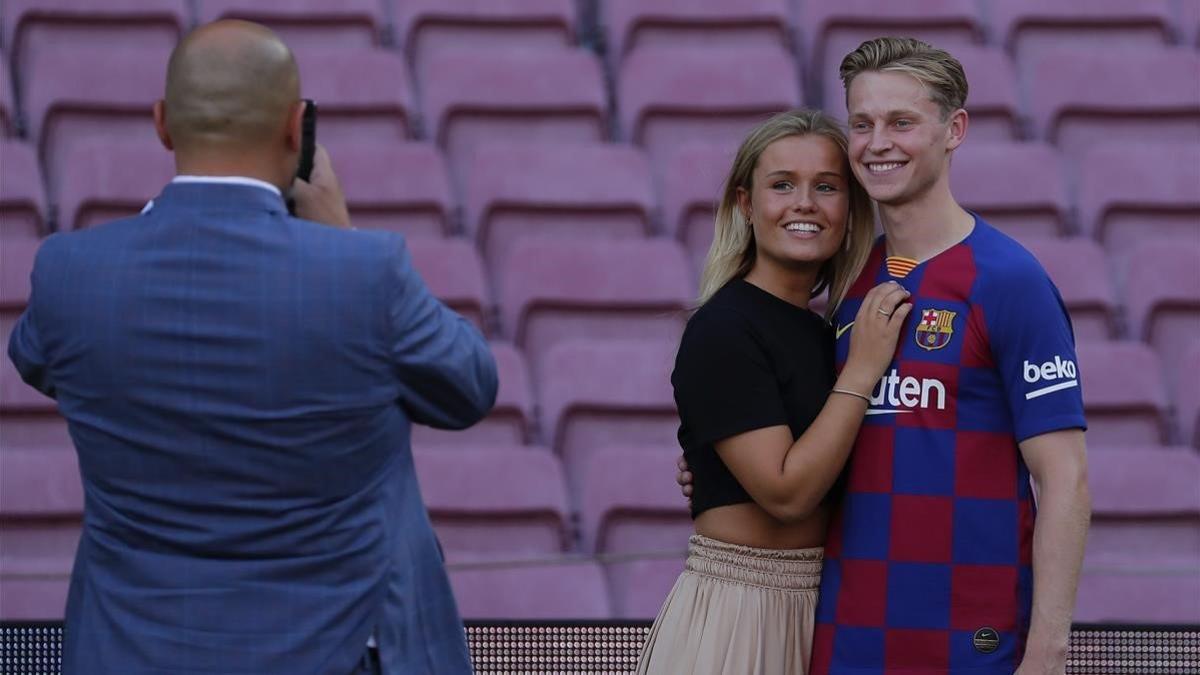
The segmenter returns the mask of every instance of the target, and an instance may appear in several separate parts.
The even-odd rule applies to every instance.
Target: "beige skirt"
[[[641,675],[805,675],[810,660],[814,620],[823,556],[823,548],[784,550],[750,548],[695,535],[689,539],[689,553],[684,570],[667,598],[647,638],[636,672]]]

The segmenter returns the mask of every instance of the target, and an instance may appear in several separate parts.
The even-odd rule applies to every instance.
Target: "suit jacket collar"
[[[220,211],[224,212],[237,211],[264,211],[283,214],[287,213],[286,204],[278,194],[260,187],[247,184],[239,184],[200,182],[174,182],[167,185],[163,190],[152,202],[151,210]]]

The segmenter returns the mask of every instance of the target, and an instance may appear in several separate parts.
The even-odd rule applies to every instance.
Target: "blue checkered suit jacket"
[[[12,333],[8,353],[27,383],[56,398],[77,449],[85,494],[84,522],[66,609],[65,673],[315,673],[348,674],[374,633],[386,673],[470,673],[464,632],[416,481],[410,447],[410,423],[461,429],[479,420],[494,404],[498,373],[485,341],[473,326],[434,299],[412,267],[402,238],[392,233],[340,230],[289,217],[278,194],[255,186],[171,183],[144,215],[45,240],[35,262],[29,306]]]

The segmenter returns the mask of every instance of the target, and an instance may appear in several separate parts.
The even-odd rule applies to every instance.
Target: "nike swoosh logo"
[[[841,338],[843,334],[847,331],[856,323],[852,321],[844,326],[838,327],[835,332],[835,340]]]

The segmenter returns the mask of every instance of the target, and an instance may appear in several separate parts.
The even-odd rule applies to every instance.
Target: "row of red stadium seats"
[[[663,234],[684,242],[697,267],[711,242],[712,215],[731,152],[729,145],[700,141],[683,142],[668,164],[656,172],[637,146],[601,143],[562,143],[493,141],[481,144],[465,165],[461,181],[451,181],[443,155],[434,145],[406,141],[369,142],[364,138],[334,145],[334,164],[345,178],[348,201],[358,226],[395,230],[412,236],[450,236],[461,232],[475,241],[493,269],[503,257],[503,242],[521,234],[551,230],[586,236],[615,237]],[[1041,143],[978,143],[966,146],[956,154],[951,177],[962,203],[1021,241],[1078,233],[1102,242],[1109,251],[1122,252],[1152,236],[1189,236],[1200,215],[1200,192],[1186,187],[1200,185],[1200,143],[1100,143],[1087,152],[1077,170],[1070,171],[1055,148]],[[6,224],[0,234],[5,239],[41,236],[51,230],[49,219],[53,211],[58,230],[71,230],[138,212],[174,172],[170,157],[150,135],[139,141],[90,140],[76,144],[64,157],[60,173],[44,176],[51,189],[48,197],[34,147],[15,140],[0,140],[5,161],[0,169],[0,208]]]
[[[613,237],[596,236],[599,222],[611,214],[599,208],[592,219],[566,213],[526,221],[515,212],[493,220],[495,230],[502,224],[524,235],[495,241],[505,255],[487,265],[469,239],[412,237],[409,243],[414,262],[435,294],[493,338],[512,340],[539,362],[555,342],[571,337],[658,338],[675,335],[694,299],[694,275],[702,258],[695,255],[689,264],[683,245],[665,238]],[[1184,354],[1200,327],[1200,288],[1188,281],[1200,267],[1200,246],[1183,231],[1175,238],[1150,239],[1110,258],[1090,240],[1029,238],[1025,242],[1056,282],[1073,322],[1077,340],[1085,344],[1119,338],[1146,342],[1164,360],[1166,380],[1175,383],[1177,355]],[[11,318],[24,307],[29,291],[29,277],[40,238],[4,236],[0,312]],[[22,221],[2,208],[7,228]],[[529,213],[537,215],[537,205],[528,205]],[[632,233],[640,225],[626,227]]]
[[[169,46],[189,26],[222,18],[242,18],[272,26],[295,48],[315,43],[348,46],[400,45],[408,59],[418,64],[445,42],[468,42],[490,47],[534,44],[555,46],[599,42],[615,61],[639,47],[662,44],[738,45],[768,43],[802,52],[804,60],[832,72],[833,60],[864,39],[882,33],[906,32],[949,45],[991,43],[1025,59],[1046,45],[1074,41],[1092,44],[1200,44],[1200,12],[1193,3],[1152,0],[1132,4],[1115,0],[1084,3],[1036,0],[923,0],[899,6],[885,0],[853,0],[834,4],[796,0],[758,0],[738,3],[665,0],[538,0],[514,5],[452,0],[353,0],[322,6],[300,0],[260,3],[253,0],[199,0],[193,4],[182,0],[138,0],[100,4],[66,0],[9,0],[2,16],[6,28],[4,41],[20,60],[31,59],[61,32],[78,39],[80,23],[93,23],[92,33],[107,30],[133,31]]]
[[[376,48],[315,48],[298,52],[308,95],[322,105],[325,136],[331,140],[428,138],[446,149],[452,169],[460,173],[478,142],[502,136],[512,140],[595,141],[618,139],[645,147],[654,166],[662,167],[681,142],[698,138],[731,144],[752,123],[769,113],[822,99],[830,113],[842,117],[841,84],[834,78],[823,84],[825,96],[804,96],[792,55],[775,47],[758,45],[731,50],[678,46],[638,49],[616,72],[610,94],[600,58],[575,48],[520,48],[492,51],[458,47],[434,55],[412,82],[400,55]],[[1074,163],[1098,140],[1175,141],[1194,139],[1200,126],[1200,53],[1190,48],[1156,46],[1088,49],[1066,47],[1043,53],[1028,74],[1017,79],[1007,57],[997,49],[966,47],[956,51],[973,83],[968,104],[975,139],[995,140],[1035,139],[1053,143]],[[83,136],[115,136],[140,130],[150,138],[149,110],[163,79],[166,49],[122,43],[108,48],[74,44],[47,52],[18,75],[18,99],[13,101],[6,82],[0,82],[0,113],[11,132],[19,109],[26,136],[37,144],[52,175],[65,165],[65,153]],[[354,72],[371,87],[349,87],[345,72]],[[1091,77],[1097,71],[1109,74],[1101,80]]]
[[[471,446],[417,449],[415,456],[424,498],[445,551],[459,603],[466,618],[652,618],[679,571],[691,523],[684,501],[666,484],[678,452],[676,447],[617,444],[600,449],[576,489],[569,487],[560,461],[552,454],[536,447]],[[1194,489],[1200,478],[1200,456],[1186,449],[1169,447],[1097,447],[1090,449],[1090,480],[1096,500],[1077,613],[1077,621],[1198,622],[1194,597],[1200,590],[1190,562],[1200,529],[1200,497]],[[4,452],[0,506],[0,530],[8,541],[0,586],[0,619],[59,619],[77,536],[82,500],[74,452],[66,450]],[[573,531],[573,514],[579,514],[580,532]],[[567,495],[578,495],[579,503],[571,504]]]
[[[524,353],[506,343],[491,343],[501,377],[496,407],[485,420],[466,432],[450,433],[417,426],[413,432],[416,445],[439,446],[469,442],[485,445],[544,445],[563,458],[572,487],[577,489],[598,449],[614,443],[669,444],[674,442],[679,420],[669,382],[676,342],[665,337],[678,326],[673,318],[625,315],[623,320],[599,313],[552,311],[533,317],[530,324],[539,324],[540,348],[526,344]],[[1200,342],[1193,338],[1178,348],[1183,357],[1170,362],[1173,367],[1162,374],[1163,361],[1143,344],[1130,342],[1082,343],[1078,353],[1090,437],[1100,445],[1158,445],[1178,443],[1200,448],[1200,381],[1188,375],[1200,372]],[[0,421],[4,422],[3,443],[6,448],[70,448],[63,420],[57,414],[54,402],[22,384],[7,361],[0,369]],[[642,334],[643,339],[622,339],[620,335]],[[888,396],[883,387],[875,395]]]

